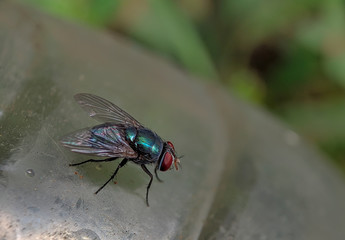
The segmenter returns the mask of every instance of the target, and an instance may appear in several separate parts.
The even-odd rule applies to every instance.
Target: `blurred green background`
[[[219,82],[225,89],[241,98],[268,109],[306,138],[321,148],[345,173],[345,33],[345,2],[340,0],[303,0],[299,1],[251,0],[131,0],[23,0],[23,1],[61,18],[117,33],[169,59],[182,69],[207,81]]]

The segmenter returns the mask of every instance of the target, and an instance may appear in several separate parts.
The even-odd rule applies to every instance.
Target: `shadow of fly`
[[[103,123],[90,128],[85,128],[72,133],[62,138],[61,141],[62,145],[68,148],[73,152],[96,156],[106,158],[101,160],[90,159],[79,163],[71,164],[69,166],[76,166],[91,162],[110,162],[118,159],[122,159],[112,175],[95,193],[99,193],[109,182],[113,180],[120,168],[126,165],[129,161],[139,165],[150,178],[146,193],[146,203],[149,207],[148,196],[153,178],[153,174],[146,167],[147,164],[155,164],[154,170],[156,177],[160,182],[162,181],[158,176],[157,171],[165,171],[174,167],[178,170],[178,166],[180,162],[176,154],[174,146],[171,142],[162,140],[155,132],[145,127],[130,115],[114,104],[98,96],[85,93],[75,94],[74,98],[89,115],[89,116]]]

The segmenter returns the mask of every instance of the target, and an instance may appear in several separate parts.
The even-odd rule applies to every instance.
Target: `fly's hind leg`
[[[119,158],[117,157],[112,157],[110,158],[109,158],[101,160],[97,160],[91,159],[78,163],[73,164],[69,164],[69,166],[76,166],[84,164],[90,162],[106,162],[113,161]]]

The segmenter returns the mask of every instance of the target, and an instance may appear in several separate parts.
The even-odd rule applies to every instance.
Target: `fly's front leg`
[[[122,160],[118,166],[113,174],[106,183],[105,183],[94,193],[96,194],[104,188],[116,175],[119,169],[125,165],[128,161],[129,160],[125,158],[125,159]]]
[[[157,170],[159,168],[156,167],[154,171],[155,173],[155,175],[157,179],[159,182],[163,182],[164,181],[160,179],[158,175]]]
[[[111,158],[104,159],[102,160],[98,160],[90,159],[79,163],[73,164],[69,164],[69,166],[76,166],[84,164],[90,162],[106,162],[113,161],[119,158],[117,157],[113,157]]]
[[[146,203],[149,208],[148,196],[149,190],[153,180],[153,176],[149,170],[148,170],[144,164],[141,164],[141,166],[145,173],[149,175],[150,177],[150,181],[147,187],[146,198]]]

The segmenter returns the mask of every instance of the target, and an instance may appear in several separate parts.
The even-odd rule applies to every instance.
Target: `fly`
[[[85,128],[72,133],[62,138],[61,141],[62,145],[68,148],[73,152],[106,158],[101,160],[90,159],[79,163],[71,164],[69,166],[76,166],[91,162],[108,162],[123,158],[112,175],[95,193],[99,193],[109,182],[113,180],[119,170],[129,162],[140,165],[143,170],[150,178],[146,193],[146,203],[149,207],[148,196],[150,187],[153,180],[153,176],[146,166],[148,164],[155,164],[154,172],[158,181],[163,182],[158,176],[157,171],[166,171],[175,167],[177,171],[180,161],[176,154],[174,146],[171,142],[162,140],[155,132],[145,127],[130,115],[114,104],[98,96],[85,93],[75,94],[74,98],[89,115],[89,116],[103,123],[90,128]]]

